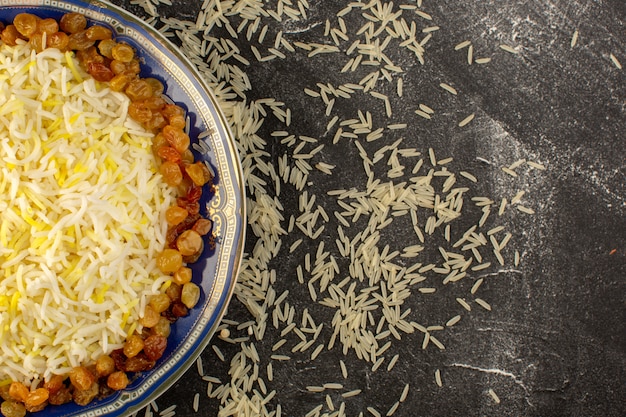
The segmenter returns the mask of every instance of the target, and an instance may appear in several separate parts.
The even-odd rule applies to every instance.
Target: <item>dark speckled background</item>
[[[345,387],[364,391],[346,402],[346,415],[355,416],[369,405],[384,413],[397,399],[405,383],[412,385],[408,399],[394,415],[404,416],[626,416],[626,331],[625,324],[626,232],[625,207],[626,70],[618,70],[608,58],[611,52],[626,66],[626,1],[540,0],[523,1],[469,0],[424,1],[424,8],[441,28],[427,45],[424,67],[400,49],[385,50],[391,59],[403,68],[404,95],[398,99],[394,83],[379,83],[377,90],[390,96],[394,122],[408,122],[408,129],[391,132],[384,138],[385,145],[403,136],[403,146],[456,158],[454,163],[481,178],[479,190],[498,199],[526,189],[525,203],[537,212],[534,216],[517,215],[506,224],[514,236],[512,242],[522,255],[520,267],[487,272],[479,294],[492,305],[491,313],[476,307],[444,335],[446,350],[421,349],[421,334],[406,335],[388,351],[401,357],[389,374],[385,365],[373,373],[370,364],[357,360],[353,353],[344,356],[340,349],[324,351],[316,361],[308,360],[310,352],[286,362],[274,362],[275,379],[267,385],[278,392],[267,408],[281,404],[283,415],[301,417],[325,399],[323,395],[307,393],[304,386],[340,380],[338,361],[344,359],[351,377]],[[345,55],[329,54],[308,59],[302,52],[264,63],[255,62],[243,35],[237,42],[252,63],[246,70],[253,84],[248,99],[272,97],[285,102],[294,115],[290,132],[316,137],[326,146],[318,159],[338,166],[331,177],[312,171],[309,189],[329,213],[339,209],[334,199],[324,195],[330,189],[362,185],[366,179],[353,142],[345,139],[333,147],[322,102],[302,94],[305,87],[314,88],[316,82],[345,83],[348,77],[338,73],[346,61]],[[271,21],[265,46],[271,46],[279,29],[291,41],[313,42],[322,40],[325,19],[333,17],[348,2],[311,0],[307,21]],[[289,302],[300,310],[309,306],[318,320],[329,323],[333,312],[314,309],[306,289],[295,280],[295,270],[305,254],[316,250],[318,242],[307,240],[291,255],[285,249],[272,263],[278,274],[277,293],[290,289]],[[177,403],[177,416],[193,416],[192,401],[196,392],[201,396],[199,416],[217,416],[219,401],[205,397],[207,386],[194,367],[157,402],[161,410]],[[432,301],[425,297],[407,300],[419,322],[444,321],[461,310],[449,291],[468,290],[474,280],[454,289],[446,288]],[[338,100],[334,110],[344,118],[351,117],[361,108],[370,110],[377,125],[389,124],[380,101],[363,95],[349,100]],[[498,168],[523,157],[543,162],[549,169],[515,179],[502,174]],[[194,20],[201,2],[176,1],[176,7],[159,6],[162,15]],[[202,354],[206,374],[229,382],[228,363],[220,362],[210,348]],[[466,50],[454,51],[454,46],[467,38],[473,41],[475,57],[493,57],[488,65],[467,65]],[[284,185],[281,195],[286,218],[297,211],[298,191]],[[280,334],[276,330],[255,343],[265,365]],[[413,232],[397,221],[385,238],[400,244]],[[243,322],[250,318],[240,301],[232,301],[228,317]],[[419,102],[435,108],[437,117],[427,122],[413,113]],[[269,116],[258,134],[270,141],[270,133],[286,126]],[[214,343],[229,359],[240,349],[217,339]],[[456,98],[437,87],[443,81],[459,88]],[[502,43],[520,46],[519,55],[508,54],[498,47]],[[274,162],[287,148],[278,142],[270,147]],[[475,120],[463,129],[455,125],[471,112],[477,114]],[[145,11],[124,1],[114,1],[143,16]],[[442,371],[443,387],[436,386],[433,375],[436,368]],[[580,34],[577,46],[570,49],[571,36],[577,28]],[[502,401],[497,405],[486,393],[492,387]],[[351,14],[345,18],[350,32],[358,30]],[[328,226],[327,242],[332,245],[336,226]],[[286,236],[282,246],[288,248],[298,236]],[[373,153],[382,142],[363,144]],[[249,251],[256,239],[250,232]],[[336,406],[342,397],[333,394]]]

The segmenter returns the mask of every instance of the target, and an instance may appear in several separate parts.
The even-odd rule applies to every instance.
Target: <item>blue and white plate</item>
[[[166,87],[165,94],[176,103],[187,110],[190,121],[190,136],[198,159],[208,161],[215,174],[215,188],[204,190],[200,211],[214,221],[215,249],[210,251],[207,244],[201,259],[193,265],[193,281],[200,285],[202,294],[197,306],[190,310],[189,316],[179,319],[173,326],[166,351],[153,370],[141,373],[125,390],[82,407],[72,403],[59,406],[49,406],[42,412],[46,417],[87,416],[124,416],[136,411],[163,393],[185,372],[207,345],[222,317],[232,294],[242,256],[245,230],[245,200],[242,169],[233,137],[215,99],[191,62],[184,56],[161,34],[121,8],[104,2],[94,1],[87,3],[71,0],[0,0],[0,22],[9,23],[18,13],[27,12],[43,17],[52,17],[58,19],[67,12],[78,12],[84,14],[90,23],[96,23],[110,27],[117,34],[115,39],[124,41],[133,46],[142,60],[142,76],[160,79]]]

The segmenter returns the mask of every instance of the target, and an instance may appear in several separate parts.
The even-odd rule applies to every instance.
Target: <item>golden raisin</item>
[[[85,50],[95,45],[95,41],[88,40],[86,35],[86,31],[82,31],[70,34],[69,37],[68,48],[72,50]]]
[[[97,359],[95,364],[96,370],[98,377],[103,377],[108,375],[115,371],[115,364],[114,359],[107,355],[102,355]]]
[[[44,41],[43,34],[39,33],[34,33],[30,38],[29,43],[34,50],[38,53],[43,51],[47,47],[44,43]]]
[[[9,395],[15,400],[25,402],[29,392],[28,388],[22,383],[14,381],[10,385],[9,391]]]
[[[98,44],[98,49],[100,53],[100,54],[107,58],[112,59],[112,51],[113,47],[118,43],[115,40],[111,39],[102,39]]]
[[[61,30],[69,34],[77,33],[84,30],[87,25],[87,21],[85,16],[79,13],[71,12],[73,13],[68,13],[62,16],[59,23]]]
[[[6,44],[10,46],[15,46],[17,39],[23,39],[23,36],[19,33],[14,25],[9,25],[5,27],[0,36],[0,40]]]
[[[171,301],[168,296],[164,293],[160,293],[151,297],[149,304],[153,309],[159,313],[166,311],[169,307]]]
[[[123,348],[124,353],[127,358],[131,358],[137,355],[143,349],[144,343],[143,339],[139,336],[133,333],[126,341]]]
[[[180,153],[182,153],[189,148],[190,142],[190,138],[182,129],[178,128],[168,125],[163,128],[162,133],[165,137],[170,145],[174,148]]]
[[[33,391],[29,392],[29,393],[25,402],[25,407],[28,409],[33,409],[33,408],[41,405],[47,401],[49,397],[49,393],[47,389],[43,388],[38,388]]]
[[[188,308],[193,308],[197,303],[199,299],[200,295],[200,290],[199,286],[192,282],[189,282],[183,286],[181,296],[181,302]]]
[[[86,30],[86,36],[88,40],[96,41],[107,40],[112,38],[112,31],[105,27],[97,25],[93,25]]]
[[[163,116],[158,112],[153,112],[152,117],[152,118],[145,123],[144,122],[144,126],[147,130],[151,130],[153,131],[162,129],[163,127],[167,125],[167,122]]]
[[[152,97],[152,87],[145,80],[139,79],[134,79],[126,86],[125,92],[128,97],[132,101],[144,100]]]
[[[55,19],[51,18],[46,18],[38,20],[36,30],[37,33],[45,33],[46,35],[50,35],[59,31],[59,27],[58,23]]]
[[[68,47],[69,41],[69,37],[66,33],[62,32],[56,32],[47,36],[47,48],[56,48],[63,51]]]
[[[178,206],[172,206],[167,209],[165,213],[165,217],[166,221],[169,225],[174,226],[180,224],[188,216],[188,212],[185,208]]]
[[[17,401],[10,400],[6,401],[4,400],[0,406],[0,411],[4,417],[24,417],[26,414],[26,410],[25,405]]]
[[[187,149],[183,152],[182,152],[180,156],[182,161],[188,163],[186,164],[190,164],[193,163],[195,158],[191,150],[189,149]]]
[[[165,249],[157,256],[156,261],[157,268],[164,273],[173,273],[181,267],[183,262],[181,253],[177,250],[173,249]]]
[[[158,156],[162,159],[166,161],[174,162],[176,163],[181,161],[181,156],[177,150],[170,146],[161,146],[155,149]],[[160,136],[164,138],[161,134]]]
[[[151,305],[147,305],[144,310],[144,315],[139,321],[141,325],[147,328],[152,328],[157,324],[160,319],[160,315]]]
[[[185,170],[187,174],[195,184],[199,187],[203,186],[212,179],[212,175],[205,164],[202,162],[195,162],[197,163],[190,164],[185,167]]]
[[[144,79],[152,88],[153,94],[155,97],[159,97],[163,94],[164,90],[164,86],[162,82],[155,78],[149,77],[148,78],[144,78]]]
[[[182,285],[178,285],[178,284],[173,283],[167,288],[166,293],[173,303],[181,301],[180,300],[180,299],[182,292]]]
[[[192,271],[190,268],[186,267],[182,267],[174,273],[173,278],[173,282],[179,285],[183,285],[191,281],[192,277]]]
[[[186,126],[185,112],[181,107],[173,104],[168,104],[162,111],[163,116],[167,119],[170,126],[180,129],[184,129]]]
[[[212,220],[208,219],[201,218],[196,221],[192,227],[192,229],[202,236],[203,236],[209,233],[211,229],[212,225]]]
[[[171,325],[169,320],[164,317],[160,317],[159,322],[152,328],[152,332],[159,335],[167,338],[170,334],[171,330]]]
[[[160,167],[160,172],[165,182],[166,183],[171,186],[177,186],[183,180],[183,175],[179,165],[173,162],[169,161],[165,161]]]
[[[112,48],[112,55],[113,59],[126,63],[130,63],[133,59],[135,55],[135,51],[130,45],[123,43],[119,43]]]
[[[128,108],[128,113],[131,118],[140,123],[145,123],[152,119],[152,110],[148,107],[147,107],[143,101],[132,101]]]
[[[109,82],[109,86],[113,91],[120,92],[124,90],[133,77],[127,74],[123,73],[117,73],[113,68],[113,66],[110,67],[115,75]]]
[[[36,32],[37,28],[38,17],[32,14],[28,13],[20,13],[15,16],[13,23],[18,32],[25,37],[29,38]]]
[[[118,391],[126,388],[129,382],[128,376],[125,372],[121,371],[116,371],[108,376],[107,381],[107,386],[112,389]]]
[[[195,254],[202,249],[203,245],[202,237],[196,232],[192,230],[186,230],[180,234],[176,241],[176,246],[180,253],[184,256],[191,256]]]
[[[50,394],[56,393],[57,392],[61,389],[65,387],[64,382],[64,377],[60,375],[52,375],[44,384],[44,388],[46,388]]]
[[[57,392],[50,392],[49,403],[53,405],[61,405],[69,402],[72,400],[72,396],[70,388],[64,386],[60,388]]]
[[[86,405],[93,401],[98,394],[99,390],[99,386],[97,382],[94,382],[91,387],[85,390],[80,390],[78,389],[74,390],[72,397],[75,403],[82,406]]]
[[[80,390],[86,390],[90,389],[95,382],[96,378],[85,366],[79,366],[72,369],[69,374],[70,380],[75,389]]]

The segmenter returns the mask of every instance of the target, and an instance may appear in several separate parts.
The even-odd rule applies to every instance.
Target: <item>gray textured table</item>
[[[266,1],[264,6],[283,16],[280,22],[269,14],[261,15],[255,31],[253,18],[243,26],[243,2],[223,2],[225,19],[239,35],[235,39],[223,24],[210,30],[210,37],[228,39],[248,64],[226,55],[218,44],[201,51],[245,72],[251,84],[244,92],[246,103],[265,98],[257,134],[265,143],[241,151],[247,171],[268,184],[250,188],[250,212],[260,213],[264,196],[275,197],[278,189],[262,164],[280,165],[282,156],[290,167],[297,166],[298,155],[325,146],[308,161],[312,167],[302,188],[280,179],[281,226],[287,231],[290,217],[303,214],[297,204],[304,191],[317,197],[311,211],[321,206],[330,219],[317,218],[311,232],[325,226],[319,237],[298,228],[281,236],[282,247],[267,261],[248,255],[245,274],[227,315],[232,343],[218,338],[202,355],[204,380],[195,366],[156,403],[161,411],[175,404],[177,416],[195,415],[194,400],[197,396],[197,415],[216,416],[220,407],[232,407],[233,397],[209,398],[220,385],[243,380],[228,374],[232,359],[253,344],[259,355],[258,363],[248,358],[251,378],[257,365],[261,382],[240,386],[242,396],[265,398],[274,389],[277,393],[264,406],[283,415],[301,417],[321,406],[317,415],[337,413],[343,401],[346,415],[386,414],[398,399],[406,383],[411,387],[394,416],[625,416],[626,354],[624,288],[626,248],[624,134],[626,126],[626,73],[617,63],[626,64],[626,3],[620,0],[424,1],[419,15],[412,7],[416,1],[394,2],[392,13],[400,12],[408,27],[415,21],[417,43],[432,35],[424,45],[423,61],[384,28],[368,41],[390,39],[383,51],[390,61],[367,66],[367,56],[352,70],[340,71],[366,47],[349,49],[356,38],[368,43],[360,28],[370,20],[377,30],[381,13],[356,6],[342,17],[345,28],[336,16],[349,2],[310,0],[306,2]],[[297,266],[304,267],[307,253],[314,265],[320,241],[337,262],[334,285],[349,277],[343,291],[352,283],[350,254],[342,254],[335,243],[341,221],[333,213],[343,213],[349,226],[340,226],[350,239],[367,227],[371,213],[352,223],[358,200],[327,192],[339,189],[367,190],[367,177],[357,140],[371,161],[378,150],[401,139],[400,143],[373,164],[374,176],[384,183],[409,181],[418,158],[405,149],[421,151],[425,166],[417,175],[426,175],[431,165],[429,147],[437,160],[454,157],[445,167],[458,175],[458,183],[469,188],[461,218],[451,223],[451,233],[457,238],[483,215],[470,196],[488,196],[495,201],[482,233],[501,224],[511,234],[502,268],[489,249],[483,252],[493,265],[484,270],[467,269],[465,278],[444,283],[446,275],[424,270],[425,282],[412,282],[399,308],[407,322],[429,327],[427,332],[446,347],[443,351],[432,342],[424,349],[423,330],[380,337],[378,348],[391,342],[378,369],[338,342],[328,351],[336,309],[318,303],[330,294],[314,283],[319,298],[313,302],[306,281],[298,283]],[[317,340],[303,352],[291,352],[301,338],[282,321],[273,326],[273,306],[268,306],[268,325],[263,338],[249,337],[248,320],[257,320],[246,306],[245,288],[251,288],[251,271],[268,277],[272,269],[277,277],[271,285],[277,296],[290,290],[280,308],[293,306],[298,327],[306,308],[317,325],[324,323]],[[384,213],[394,221],[380,231],[379,255],[386,245],[400,253],[390,261],[406,269],[415,263],[442,262],[438,246],[457,252],[445,239],[444,224],[425,240],[425,249],[415,258],[401,256],[404,247],[420,244],[408,213],[396,212]],[[376,86],[369,91],[355,90],[336,97],[332,107],[304,88],[320,93],[319,83],[337,88],[347,83],[358,84],[367,74],[379,70]],[[173,7],[158,4],[154,24],[160,27],[172,18],[195,22],[202,2],[179,2]],[[269,245],[271,232],[257,217],[248,231],[247,253],[253,254],[255,245]],[[232,106],[244,98],[225,96],[229,82],[222,73],[209,81],[216,86],[232,120]],[[360,131],[340,122],[358,117],[358,110],[371,112],[372,128]],[[190,26],[171,40],[191,50],[190,36],[202,39],[202,30]],[[502,197],[510,203],[518,191],[526,191],[518,204],[536,211],[528,215],[511,205],[498,217]],[[333,35],[338,39],[337,51],[314,54],[295,43],[335,45]],[[544,164],[546,171],[522,163],[512,176],[500,169],[523,159]],[[150,12],[129,2],[115,2],[148,19]],[[376,323],[364,326],[376,335],[382,306],[372,312]],[[400,177],[388,176],[397,160],[406,166]],[[334,166],[331,176],[314,167],[320,162]],[[480,179],[476,185],[458,173],[463,169]],[[309,387],[338,382],[344,387],[327,386],[323,393]],[[318,139],[297,151],[302,136]],[[206,1],[213,7],[203,15],[207,21],[216,13],[215,1]],[[368,135],[380,127],[383,137],[368,141]],[[478,297],[490,304],[491,312],[472,300]],[[387,95],[392,114],[387,116],[384,97],[369,92]],[[455,96],[439,86],[444,82],[458,91]],[[310,357],[319,344],[326,346],[313,361]],[[470,113],[476,116],[466,126],[458,125]],[[341,376],[340,360],[345,362],[348,378]],[[422,103],[423,116],[434,110],[429,120],[416,113]],[[349,134],[333,140],[339,127]],[[469,46],[460,43],[471,40],[472,58],[468,65]],[[291,146],[281,132],[295,135]],[[456,298],[470,302],[469,313]],[[519,266],[514,265],[514,249],[520,254]],[[289,126],[281,111],[292,113]],[[517,53],[508,52],[499,45],[510,45]],[[358,395],[342,397],[347,392],[359,389]],[[285,13],[301,13],[298,21]],[[286,362],[270,355],[288,355]],[[422,228],[428,214],[418,219]],[[271,362],[273,378],[266,371]],[[258,41],[266,25],[264,41]],[[434,375],[439,370],[441,387]]]

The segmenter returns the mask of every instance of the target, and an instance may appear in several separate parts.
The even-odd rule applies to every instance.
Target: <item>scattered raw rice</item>
[[[437,386],[442,387],[443,385],[441,377],[441,373],[439,369],[436,369],[435,374],[435,381],[437,385]]]
[[[578,40],[579,34],[579,33],[578,29],[576,29],[573,34],[571,39],[570,46],[572,48],[574,48],[576,45]]]
[[[462,127],[468,124],[474,119],[475,115],[473,112],[472,114],[471,114],[465,118],[460,122],[458,124],[459,127]]]
[[[450,93],[454,95],[456,95],[458,94],[456,89],[453,87],[446,83],[441,83],[440,86],[442,88]]]
[[[620,70],[624,69],[623,68],[622,65],[616,56],[612,53],[610,55],[611,62],[612,61],[616,68],[617,68]]]
[[[490,388],[488,391],[488,393],[496,404],[498,404],[500,403],[500,399],[493,389]]]
[[[500,47],[503,50],[510,53],[514,54],[518,54],[520,52],[511,46],[506,44],[501,44]]]

